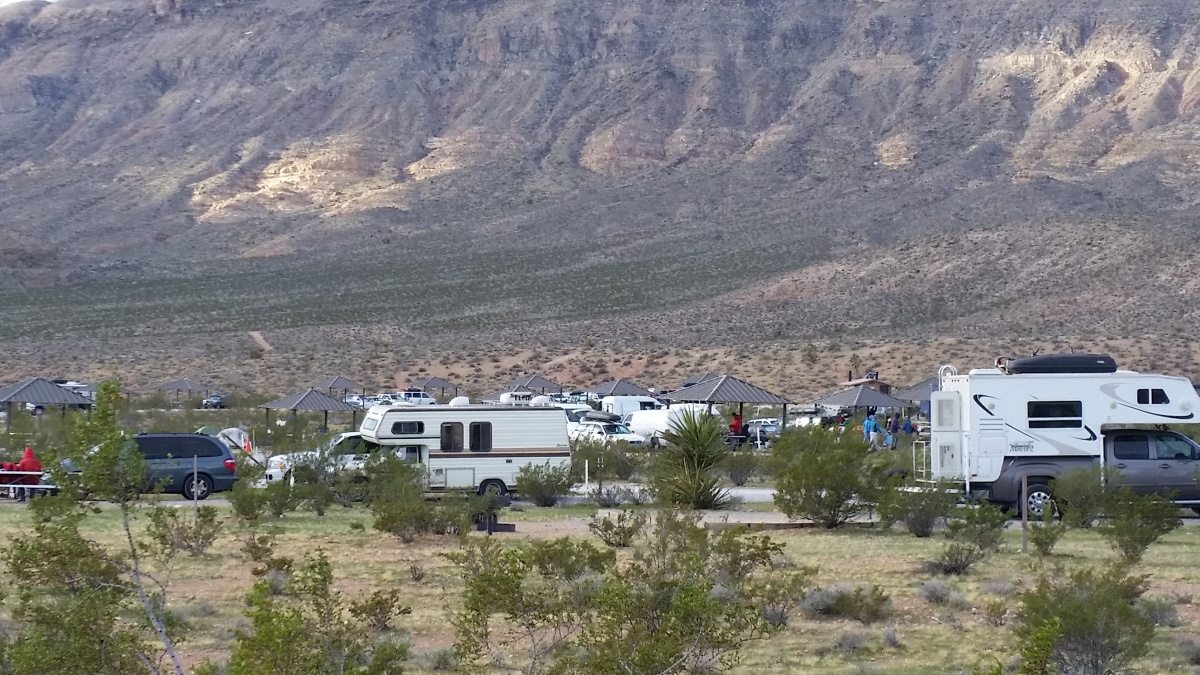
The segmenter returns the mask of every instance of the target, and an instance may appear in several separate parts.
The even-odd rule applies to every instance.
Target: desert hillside
[[[1179,0],[1132,4],[1110,0],[889,2],[741,1],[424,0],[33,0],[0,7],[0,328],[6,339],[57,339],[391,324],[433,345],[449,334],[484,334],[499,327],[519,337],[553,326],[565,334],[693,343],[828,339],[851,332],[875,339],[1020,334],[1126,337],[1195,330],[1193,250],[1200,183],[1200,6]]]

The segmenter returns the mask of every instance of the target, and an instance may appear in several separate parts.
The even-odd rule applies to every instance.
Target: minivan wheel
[[[203,474],[196,476],[189,474],[185,480],[182,491],[182,495],[187,499],[191,499],[204,500],[213,492],[213,480],[208,476]]]
[[[504,496],[508,494],[508,490],[503,481],[497,480],[487,480],[482,483],[479,488],[479,493],[481,496],[490,494],[496,496]]]

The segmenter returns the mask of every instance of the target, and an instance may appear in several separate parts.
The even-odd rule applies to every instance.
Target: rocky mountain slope
[[[256,274],[367,265],[391,287],[420,296],[448,259],[461,293],[514,276],[548,275],[594,282],[578,292],[619,296],[601,307],[567,302],[559,311],[555,290],[528,284],[491,299],[490,311],[543,319],[721,304],[753,305],[785,322],[825,306],[804,299],[821,294],[835,315],[860,297],[905,299],[915,323],[945,322],[967,332],[984,324],[956,320],[989,306],[1049,313],[1087,285],[1089,309],[1121,313],[1114,332],[1161,329],[1150,307],[1193,283],[1183,264],[1200,198],[1200,5],[1182,0],[1130,3],[1113,0],[885,0],[438,0],[34,0],[0,7],[0,285],[11,290],[50,283],[180,276],[244,281]],[[942,236],[958,258],[931,275],[919,261]],[[1123,266],[1122,252],[1095,246],[1154,241],[1129,252],[1153,282]],[[409,306],[372,317],[405,323],[443,310]],[[363,322],[335,305],[310,318],[316,323]],[[996,266],[997,256],[1037,245],[1026,266]],[[195,286],[215,302],[234,281]],[[655,292],[610,285],[631,274]],[[409,260],[426,264],[420,277],[402,276]],[[1080,266],[1090,254],[1104,256],[1104,266]],[[1177,323],[1194,328],[1196,317],[1180,312]],[[1094,273],[1109,281],[1100,288],[1085,283]]]

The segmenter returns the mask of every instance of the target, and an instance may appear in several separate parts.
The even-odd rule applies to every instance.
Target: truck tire
[[[1052,490],[1049,486],[1040,482],[1028,484],[1028,489],[1027,500],[1023,507],[1026,511],[1030,520],[1039,520],[1043,517],[1044,509],[1047,504],[1053,509],[1054,507]]]

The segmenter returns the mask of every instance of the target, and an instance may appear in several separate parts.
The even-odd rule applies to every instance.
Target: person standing
[[[42,472],[42,464],[36,457],[31,447],[27,447],[24,452],[23,458],[16,466],[16,471],[23,472]],[[41,475],[20,476],[17,481],[26,485],[38,485],[41,481]],[[27,488],[19,488],[17,501],[24,502],[29,491]]]
[[[896,450],[898,447],[898,439],[901,426],[899,413],[895,412],[892,417],[889,424],[888,429],[891,440],[890,445],[890,450]]]
[[[868,417],[869,423],[869,430],[868,435],[870,446],[874,451],[883,447],[882,440],[882,427],[875,416]]]

